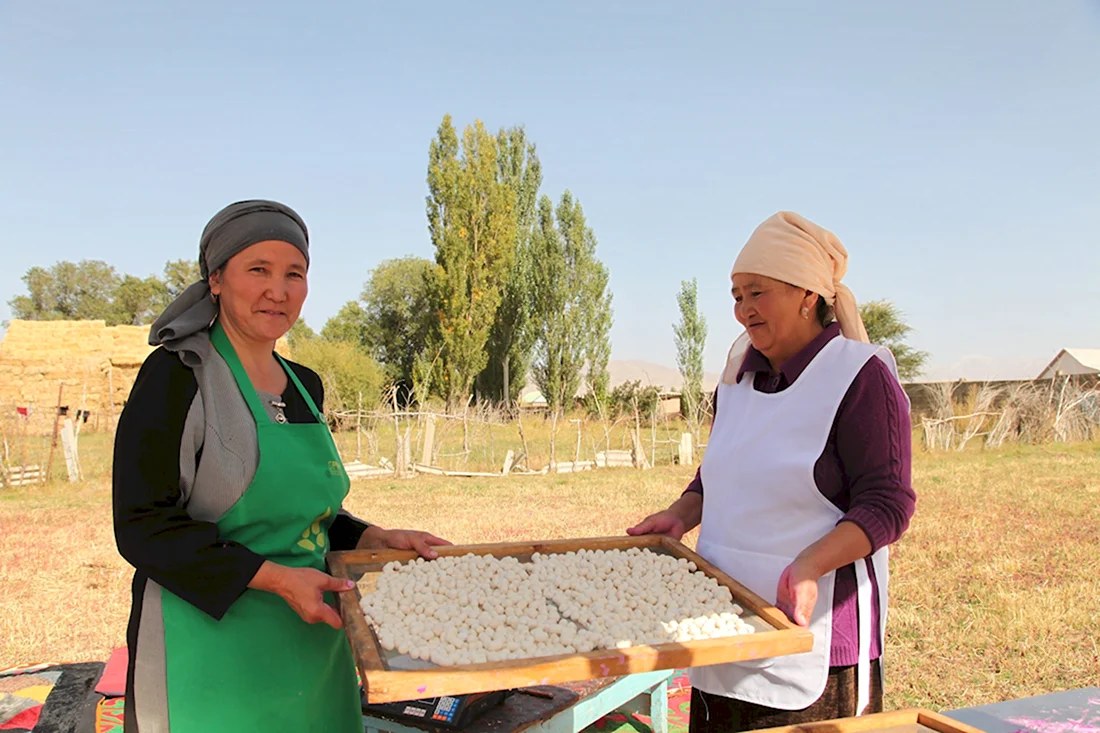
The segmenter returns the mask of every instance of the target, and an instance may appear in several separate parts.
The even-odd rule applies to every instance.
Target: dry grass
[[[890,639],[891,706],[918,704],[942,709],[1095,684],[1100,676],[1100,653],[1095,626],[1100,600],[1100,452],[1095,444],[1045,446],[943,456],[920,455],[916,468],[918,511],[911,530],[893,553],[894,575]]]
[[[919,492],[918,514],[909,533],[895,549],[888,648],[888,708],[918,705],[946,709],[1097,683],[1100,671],[1095,623],[1100,595],[1100,450],[1090,444],[917,456],[915,481]],[[41,661],[103,660],[113,647],[123,644],[131,572],[115,551],[111,530],[106,441],[82,441],[86,474],[99,478],[80,484],[0,490],[0,666]],[[346,505],[351,510],[382,525],[426,528],[459,543],[621,534],[627,524],[674,498],[693,473],[689,467],[664,467],[645,472],[623,469],[564,476],[458,480],[423,476],[407,482],[356,482]]]

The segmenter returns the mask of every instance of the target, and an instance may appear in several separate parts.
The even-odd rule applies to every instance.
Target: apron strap
[[[862,558],[854,563],[857,580],[858,643],[857,680],[857,696],[856,715],[863,715],[870,701],[870,656],[872,597],[871,581],[866,566],[867,560]]]
[[[210,341],[229,367],[237,383],[238,387],[258,426],[269,421],[269,417],[263,408],[258,395],[233,346],[220,324],[217,320],[210,328]]]
[[[270,418],[264,408],[255,389],[234,348],[220,324],[216,321],[210,329],[210,341],[228,365],[249,408],[258,425],[270,422]],[[324,421],[315,403],[294,372],[276,352],[275,357],[286,373],[292,383],[306,402],[317,421],[323,423]]]
[[[889,547],[882,547],[869,558],[864,558],[854,563],[857,581],[858,637],[859,650],[857,665],[857,715],[863,715],[870,700],[870,658],[872,615],[874,611],[872,602],[873,598],[872,594],[877,590],[879,598],[879,626],[880,658],[879,666],[880,680],[885,690],[885,631],[888,602],[889,564]],[[875,580],[872,584],[868,570],[868,563],[875,571]]]
[[[326,423],[320,411],[316,405],[307,389],[303,386],[295,372],[279,354],[275,352],[276,359],[283,367],[292,382],[309,407],[314,416],[318,422]]]

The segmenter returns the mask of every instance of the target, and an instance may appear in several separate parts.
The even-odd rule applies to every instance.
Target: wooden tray
[[[734,601],[745,609],[742,619],[756,627],[756,633],[730,637],[555,656],[413,670],[391,669],[386,654],[360,607],[361,587],[370,593],[385,564],[392,561],[406,562],[417,557],[413,551],[359,550],[329,553],[329,564],[332,575],[358,583],[354,590],[338,594],[339,608],[363,682],[369,703],[398,701],[621,676],[664,669],[674,669],[756,659],[807,652],[812,649],[812,633],[788,621],[787,616],[679,542],[666,537],[651,535],[638,537],[605,538],[459,546],[437,548],[441,556],[481,555],[512,556],[526,563],[533,553],[552,554],[588,549],[601,550],[640,548],[694,561],[699,569],[731,590]]]
[[[984,733],[978,729],[926,709],[908,709],[897,711],[790,726],[757,730],[753,733],[852,733],[856,732],[869,733]]]

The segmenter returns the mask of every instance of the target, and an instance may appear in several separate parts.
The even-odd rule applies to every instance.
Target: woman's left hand
[[[777,591],[777,607],[781,610],[795,623],[808,628],[817,601],[819,576],[806,560],[799,557],[784,569],[779,579]]]
[[[426,559],[432,560],[438,558],[438,553],[432,548],[438,546],[451,546],[451,542],[426,532],[414,530],[396,529],[387,530],[372,526],[365,531],[358,547],[365,548],[384,548],[402,550],[413,550]]]

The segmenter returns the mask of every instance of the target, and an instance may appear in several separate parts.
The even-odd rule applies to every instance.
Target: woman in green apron
[[[332,595],[351,587],[325,573],[325,556],[330,548],[379,547],[414,549],[430,560],[445,541],[424,532],[385,529],[362,522],[340,508],[350,484],[322,414],[323,386],[315,372],[277,356],[274,347],[296,321],[307,293],[308,232],[300,217],[286,206],[270,201],[243,201],[227,207],[209,222],[200,241],[201,280],[182,293],[153,325],[149,343],[160,346],[144,363],[119,421],[115,446],[113,480],[114,523],[119,551],[136,569],[128,635],[129,663],[125,728],[128,733],[362,731],[361,710],[353,660]]]

